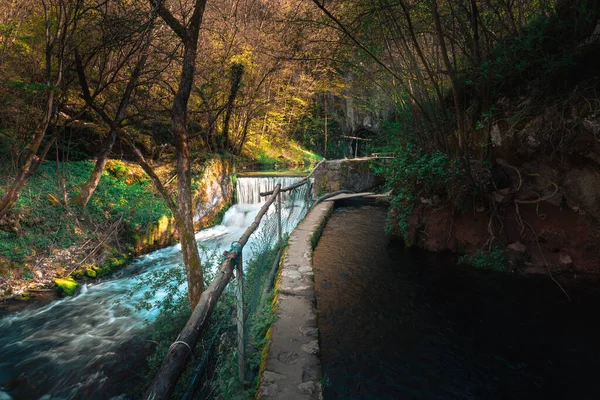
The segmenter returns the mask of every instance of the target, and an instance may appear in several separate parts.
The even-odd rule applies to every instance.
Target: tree
[[[88,105],[102,108],[108,115],[110,107],[114,109],[112,120],[120,128],[127,116],[127,110],[150,55],[149,50],[152,41],[155,16],[151,16],[146,21],[137,9],[133,11],[128,9],[124,15],[119,15],[116,11],[106,10],[102,13],[102,18],[96,21],[93,25],[101,30],[109,33],[97,33],[100,43],[96,46],[86,45],[89,55],[84,62],[79,49],[75,49],[76,66],[85,101]],[[118,135],[116,130],[111,128],[109,123],[109,132],[103,142],[94,167],[89,177],[73,200],[74,203],[85,207],[92,196],[100,180],[113,147],[117,140]],[[108,93],[122,75],[129,75],[122,78],[127,82],[122,93]],[[90,92],[88,74],[85,69],[92,71],[98,71],[94,91]],[[95,99],[103,96],[106,100],[102,105],[98,104]],[[131,21],[130,13],[136,15],[135,20]],[[129,69],[129,62],[133,62],[133,67]],[[111,101],[117,104],[111,107]]]
[[[178,193],[177,192],[176,222],[187,272],[188,292],[191,305],[193,309],[198,302],[204,288],[202,268],[193,225],[193,213],[192,200],[190,144],[187,124],[188,120],[188,104],[193,86],[198,45],[199,33],[206,5],[206,0],[196,0],[193,5],[193,10],[189,19],[182,22],[174,16],[161,0],[150,0],[151,7],[155,7],[158,14],[172,31],[177,35],[183,46],[183,56],[178,85],[171,110],[171,127],[175,145],[177,165]]]
[[[43,110],[32,135],[22,163],[14,180],[0,201],[0,221],[11,211],[31,173],[43,161],[55,138],[47,143],[39,154],[38,153],[50,126],[56,123],[59,108],[58,104],[61,98],[66,94],[65,77],[65,65],[67,44],[72,40],[79,20],[83,11],[83,2],[79,0],[74,1],[60,0],[42,0],[44,27],[44,81],[31,84],[23,82],[14,82],[25,90],[31,90],[41,94],[45,98]]]

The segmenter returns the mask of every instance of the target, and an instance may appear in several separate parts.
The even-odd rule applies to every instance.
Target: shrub
[[[497,247],[489,251],[484,251],[480,250],[474,253],[463,256],[459,258],[459,262],[462,263],[471,265],[476,268],[497,271],[506,271],[508,261],[507,256],[505,251]]]
[[[405,138],[400,139],[396,133],[396,138],[391,145],[384,146],[381,152],[394,153],[394,158],[384,163],[375,163],[374,168],[376,173],[385,177],[386,181],[386,189],[391,191],[392,197],[387,227],[388,231],[394,231],[398,228],[400,232],[406,234],[409,228],[408,219],[414,207],[416,201],[421,197],[431,198],[436,195],[442,199],[448,199],[459,205],[462,201],[462,193],[455,190],[456,187],[461,186],[463,171],[458,160],[436,150],[428,151],[413,141]]]

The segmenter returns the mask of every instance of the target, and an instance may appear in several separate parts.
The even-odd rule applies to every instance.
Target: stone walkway
[[[272,332],[264,371],[262,375],[259,397],[263,399],[307,400],[322,399],[322,392],[320,383],[321,369],[319,354],[318,332],[315,305],[314,275],[312,269],[312,256],[313,244],[318,238],[334,205],[334,201],[325,201],[314,208],[299,225],[290,236],[289,245],[280,270],[280,278],[277,285],[276,320],[272,326]]]

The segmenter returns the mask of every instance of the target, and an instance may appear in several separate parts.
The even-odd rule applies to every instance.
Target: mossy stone
[[[85,271],[85,275],[90,278],[96,278],[97,274],[97,272],[92,268],[87,268]]]
[[[30,293],[26,292],[24,292],[20,294],[16,296],[15,295],[15,299],[19,301],[26,301],[30,300],[31,296]]]
[[[73,272],[72,271],[71,277],[75,278],[76,279],[80,279],[84,278],[85,275],[84,270],[80,269],[78,269]]]
[[[78,284],[74,279],[70,278],[69,279],[55,278],[54,281],[58,288],[61,293],[66,296],[70,296],[73,295],[78,287]]]

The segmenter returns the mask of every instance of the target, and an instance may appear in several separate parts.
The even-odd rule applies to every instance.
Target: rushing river
[[[325,400],[374,399],[600,399],[600,386],[595,383],[600,369],[600,323],[597,318],[600,296],[596,283],[582,281],[562,283],[572,296],[568,301],[561,290],[547,276],[525,277],[457,266],[452,255],[405,249],[401,242],[385,235],[384,230],[387,208],[373,206],[337,208],[325,228],[314,254],[314,267]]]
[[[137,335],[145,325],[145,321],[152,320],[158,315],[156,310],[138,311],[134,308],[145,292],[141,290],[133,296],[126,295],[139,281],[139,277],[155,271],[164,270],[183,264],[180,246],[176,245],[159,250],[138,258],[105,281],[84,285],[78,295],[53,302],[40,308],[17,312],[0,319],[0,400],[15,399],[95,399],[124,398],[129,386],[140,381],[139,367],[143,365],[150,345]],[[284,187],[301,179],[296,177],[274,178],[251,178],[239,177],[237,186],[238,202],[227,211],[221,224],[197,233],[196,238],[200,245],[220,252],[230,248],[231,243],[237,240],[254,219],[264,199],[259,199],[258,192],[272,190],[278,182]],[[282,219],[284,231],[290,232],[306,213],[305,188],[283,195]],[[265,241],[277,239],[273,233],[275,207],[271,206],[260,227],[244,249],[244,260],[251,260],[253,249],[265,246]],[[160,299],[165,293],[157,293],[155,299]]]

